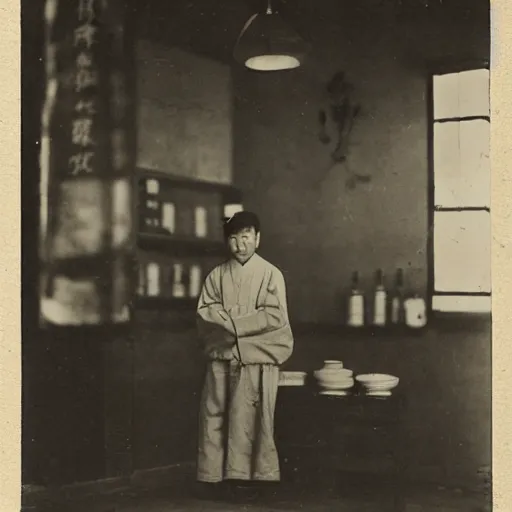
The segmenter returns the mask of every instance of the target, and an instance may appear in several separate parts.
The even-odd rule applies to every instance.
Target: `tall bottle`
[[[360,327],[364,326],[364,316],[365,311],[364,304],[364,297],[359,287],[359,275],[357,271],[352,273],[351,288],[351,293],[348,302],[348,318],[347,322],[350,327]]]
[[[173,266],[173,279],[172,292],[172,296],[176,298],[181,298],[185,297],[185,286],[183,282],[184,272],[182,264],[176,262]]]
[[[391,302],[391,323],[395,325],[402,324],[404,323],[404,278],[403,269],[399,268],[396,273],[394,290],[393,291],[393,296]]]
[[[376,281],[374,297],[373,320],[373,325],[375,326],[382,327],[386,325],[387,301],[387,293],[384,284],[384,279],[383,272],[380,268],[376,273]]]

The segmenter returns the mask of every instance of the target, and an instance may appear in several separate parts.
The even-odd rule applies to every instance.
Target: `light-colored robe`
[[[256,254],[243,266],[234,259],[215,268],[206,278],[198,303],[198,328],[208,362],[201,402],[198,447],[198,481],[217,482],[226,479],[276,481],[280,478],[278,455],[274,440],[274,418],[279,376],[279,366],[290,357],[293,347],[293,337],[288,318],[285,283],[281,271]]]

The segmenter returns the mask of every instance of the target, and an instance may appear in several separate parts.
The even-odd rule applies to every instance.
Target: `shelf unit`
[[[139,169],[139,182],[137,206],[139,227],[137,239],[139,280],[137,290],[136,307],[142,309],[189,311],[195,308],[201,285],[207,273],[227,256],[223,237],[222,222],[226,205],[241,205],[241,193],[231,185],[192,180],[170,175],[166,173]]]

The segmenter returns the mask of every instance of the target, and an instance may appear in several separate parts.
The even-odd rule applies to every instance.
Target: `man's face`
[[[243,264],[249,260],[252,257],[259,246],[260,234],[255,231],[254,227],[246,228],[232,235],[228,239],[228,246],[232,255],[239,263]]]

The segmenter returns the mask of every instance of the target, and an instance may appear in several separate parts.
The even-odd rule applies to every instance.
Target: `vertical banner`
[[[40,288],[41,321],[45,324],[62,325],[101,325],[126,322],[130,316],[130,307],[134,286],[133,265],[135,245],[134,201],[135,143],[134,38],[132,29],[133,13],[127,0],[46,0],[45,19],[46,26],[45,43],[46,93],[42,114],[41,171],[40,253],[42,265]]]

